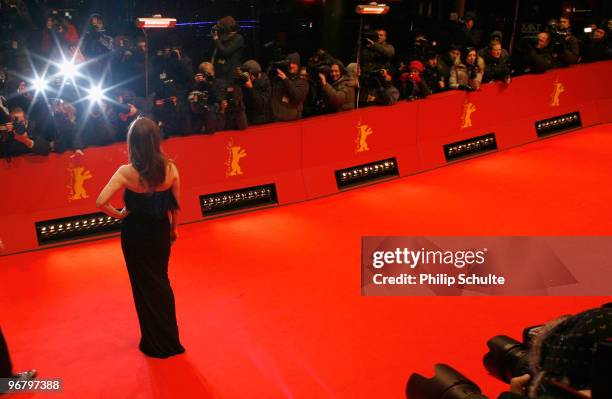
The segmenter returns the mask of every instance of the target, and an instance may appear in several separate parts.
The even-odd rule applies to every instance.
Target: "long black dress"
[[[121,244],[129,275],[141,331],[140,350],[148,356],[165,358],[185,351],[179,340],[176,318],[174,296],[168,277],[168,262],[170,254],[170,224],[168,212],[178,208],[177,203],[170,189],[151,193],[137,193],[126,189],[124,196],[125,204],[130,213],[123,221],[121,231]]]

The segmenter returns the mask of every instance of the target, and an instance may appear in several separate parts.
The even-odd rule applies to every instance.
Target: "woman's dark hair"
[[[161,134],[158,125],[149,118],[139,117],[130,125],[127,136],[128,152],[129,160],[139,174],[139,181],[149,193],[165,181],[166,175],[166,168],[169,161],[160,148]]]

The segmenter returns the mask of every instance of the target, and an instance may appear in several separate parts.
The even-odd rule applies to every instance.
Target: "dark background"
[[[156,14],[178,18],[178,23],[212,22],[225,15],[231,15],[241,22],[243,35],[247,41],[246,58],[266,59],[264,44],[272,40],[279,31],[286,31],[290,49],[299,51],[305,57],[319,47],[323,47],[346,62],[353,59],[360,19],[355,13],[355,6],[361,1],[349,0],[134,0],[27,0],[27,4],[36,27],[43,27],[45,14],[51,10],[70,10],[80,32],[92,11],[104,15],[110,35],[139,33],[134,27],[135,17]],[[508,46],[511,35],[516,3],[512,0],[495,1],[487,0],[386,0],[391,9],[387,16],[367,16],[364,21],[374,27],[383,27],[388,30],[389,42],[395,46],[399,53],[410,43],[416,32],[423,32],[433,37],[448,18],[450,11],[458,11],[460,16],[469,11],[477,11],[477,25],[487,34],[494,30],[501,30],[504,34],[504,45]],[[552,1],[548,0],[522,1],[519,8],[518,35],[522,26],[542,24],[550,17],[558,17],[565,9],[573,10],[574,27],[581,29],[583,25],[593,22],[601,24],[604,19],[612,17],[612,1],[601,0]],[[196,64],[211,57],[212,50],[209,32],[211,24],[178,26],[170,32],[152,32],[151,37],[153,48],[168,40],[169,36],[179,39]]]

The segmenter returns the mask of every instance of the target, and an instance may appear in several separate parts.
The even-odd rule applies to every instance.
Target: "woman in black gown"
[[[145,118],[138,118],[130,126],[127,137],[129,164],[121,166],[112,177],[97,199],[97,205],[108,215],[116,218],[123,219],[121,231],[121,244],[130,280],[141,332],[140,350],[146,355],[158,358],[165,358],[185,351],[179,340],[176,318],[174,296],[168,277],[168,263],[171,245],[177,238],[177,215],[179,207],[179,177],[177,167],[160,151],[160,132],[158,126],[152,120]],[[125,206],[120,212],[109,203],[115,192],[125,188],[124,195]]]

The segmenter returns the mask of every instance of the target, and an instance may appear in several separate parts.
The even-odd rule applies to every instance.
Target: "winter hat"
[[[424,68],[423,64],[419,61],[418,60],[414,60],[409,63],[409,67],[408,68],[409,70],[416,69],[420,72],[423,72]]]
[[[257,61],[253,60],[248,60],[243,63],[242,67],[248,69],[249,72],[254,75],[260,74],[262,70],[260,65]]]
[[[293,52],[288,55],[287,58],[290,62],[290,63],[297,64],[299,67],[300,63],[300,56],[298,52]]]
[[[588,310],[573,316],[565,316],[546,325],[543,330],[534,340],[531,355],[531,366],[536,376],[532,394],[545,376],[560,380],[565,378],[573,389],[580,390],[590,388],[593,370],[593,356],[599,343],[604,340],[612,337],[612,307],[603,307]]]

